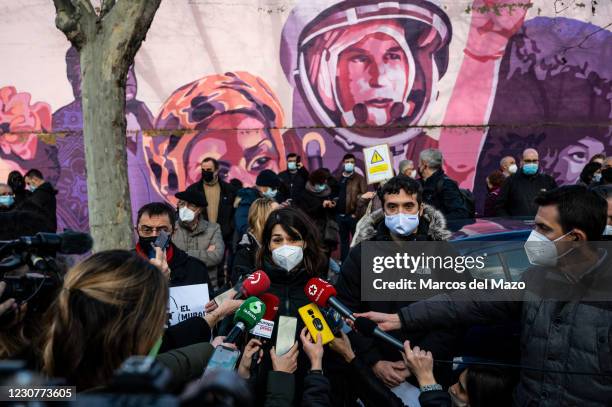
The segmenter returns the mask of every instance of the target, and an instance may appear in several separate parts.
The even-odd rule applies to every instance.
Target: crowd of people
[[[611,270],[608,255],[586,247],[561,251],[558,245],[607,240],[612,231],[612,157],[594,155],[574,185],[557,186],[554,178],[540,171],[538,151],[527,148],[518,161],[509,156],[501,160],[499,169],[486,178],[488,193],[481,214],[472,194],[444,173],[442,154],[433,148],[421,151],[418,162],[400,161],[398,174],[385,182],[369,186],[354,154],[344,155],[335,174],[325,168],[306,170],[297,154],[289,154],[284,172],[260,171],[253,187],[219,177],[219,163],[211,157],[201,161],[202,179],[176,194],[177,206],[157,201],[143,205],[134,221],[137,241],[132,251],[116,250],[95,253],[66,271],[46,298],[19,302],[10,298],[0,303],[0,359],[25,359],[29,368],[50,377],[60,377],[83,393],[109,387],[114,373],[129,356],[157,353],[157,359],[174,373],[171,391],[179,394],[189,382],[201,376],[204,367],[231,328],[233,314],[244,302],[236,288],[257,269],[270,279],[269,293],[279,298],[277,315],[298,317],[294,345],[287,353],[277,353],[271,342],[243,335],[232,347],[242,350],[235,374],[247,382],[255,405],[284,406],[410,405],[404,389],[414,389],[420,406],[511,406],[607,405],[612,398],[612,310],[607,302],[557,301],[532,295],[519,301],[458,300],[448,291],[429,301],[366,301],[362,296],[362,245],[369,241],[409,242],[450,240],[452,234],[446,222],[477,217],[525,217],[536,223],[528,241],[552,241],[553,251],[532,257],[535,274],[552,265],[571,273],[575,258],[591,263],[587,278],[580,274],[571,280],[577,284],[595,284]],[[0,188],[0,241],[41,232],[56,232],[55,190],[35,168],[22,175],[14,171]],[[347,319],[348,333],[339,332],[328,346],[309,334],[297,311],[311,302],[303,287],[315,276],[334,282],[338,300],[358,316],[369,319],[403,343],[403,352],[362,332]],[[169,293],[173,288],[206,284],[206,313],[169,325],[168,320]],[[497,363],[464,363],[453,369],[453,358],[482,345],[487,354],[473,355]],[[161,234],[170,237],[166,247],[155,246]],[[229,292],[230,299],[217,302],[213,299]],[[26,273],[26,266],[12,273]]]

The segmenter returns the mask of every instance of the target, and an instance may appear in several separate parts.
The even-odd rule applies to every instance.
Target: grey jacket
[[[521,320],[521,364],[533,369],[522,369],[519,383],[514,394],[514,406],[556,407],[561,406],[609,406],[612,399],[612,301],[589,302],[580,300],[564,301],[542,298],[539,294],[527,291],[518,301],[486,301],[485,297],[478,300],[462,301],[455,300],[453,294],[444,294],[425,301],[416,302],[402,309],[399,314],[404,331],[418,331],[462,325],[497,323],[502,320]],[[612,262],[609,258],[596,270],[594,283],[587,283],[593,287],[601,283],[599,278],[608,279],[612,269]],[[542,278],[546,273],[546,269],[536,268],[525,272],[523,279]],[[596,375],[539,372],[532,368],[554,371],[592,372]]]
[[[222,261],[225,248],[220,227],[217,223],[210,222],[201,217],[194,232],[189,230],[179,222],[179,226],[176,231],[173,237],[173,242],[176,246],[185,251],[191,256],[196,258],[205,263],[207,267],[213,267],[219,265]],[[210,251],[206,250],[212,245],[216,246],[214,250]]]

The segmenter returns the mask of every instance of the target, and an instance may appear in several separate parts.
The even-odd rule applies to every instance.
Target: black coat
[[[299,200],[301,196],[304,191],[305,187],[308,177],[308,171],[303,168],[299,168],[295,173],[292,173],[288,170],[279,173],[279,177],[284,186],[283,190],[284,189],[287,194],[289,198],[295,201]]]
[[[190,256],[184,251],[172,244],[173,248],[173,255],[168,265],[171,271],[169,285],[171,287],[201,284],[208,284],[210,298],[212,298],[212,290],[209,279],[208,271],[205,263],[198,259]]]
[[[362,231],[357,231],[359,243],[351,249],[341,268],[341,272],[335,287],[337,291],[337,298],[352,311],[361,313],[371,311],[387,313],[396,313],[403,307],[407,306],[411,302],[381,301],[361,301],[361,241],[365,240],[376,241],[391,241],[390,232],[384,223],[382,211],[377,211],[369,216],[373,219],[379,219],[372,225],[368,225]],[[401,332],[390,332],[402,341],[408,339],[412,343],[432,352],[437,358],[446,359],[453,356],[454,348],[459,343],[457,339],[463,332],[458,329],[448,329],[408,335]],[[356,353],[360,355],[367,364],[371,366],[381,360],[394,361],[402,360],[401,353],[384,343],[371,338],[367,338],[357,333],[352,333],[350,337]],[[420,219],[419,226],[413,239],[423,241],[448,239],[449,233],[446,229],[446,225],[443,215],[438,211],[429,206],[424,206],[424,214]],[[443,366],[436,370],[436,377],[445,384],[450,384],[450,370]]]
[[[450,220],[455,219],[465,219],[470,217],[457,183],[445,175],[444,171],[440,169],[433,174],[428,178],[422,182],[423,190],[423,202],[428,204],[434,207],[443,213],[446,219]]]
[[[276,320],[276,325],[278,325],[278,317],[282,315],[297,318],[296,341],[300,349],[300,353],[298,357],[298,368],[294,374],[296,386],[294,402],[299,404],[299,400],[301,400],[305,376],[310,366],[308,358],[301,348],[301,342],[299,336],[304,324],[298,313],[299,308],[310,303],[310,301],[304,291],[304,287],[310,278],[315,277],[321,277],[320,273],[316,275],[309,275],[304,268],[289,273],[285,270],[276,266],[270,262],[265,261],[263,269],[269,277],[271,281],[271,285],[268,292],[278,297],[280,302]],[[271,361],[268,352],[264,352],[264,357],[258,373],[258,380],[266,380],[268,371],[271,370]],[[274,344],[276,340],[277,330],[276,327],[270,343]],[[259,389],[266,389],[266,385],[259,381],[256,386]]]
[[[526,175],[520,170],[506,179],[500,191],[496,206],[497,216],[523,216],[534,217],[537,212],[538,207],[534,202],[535,198],[540,192],[550,190],[557,187],[555,180],[550,176],[545,174],[539,173],[532,175]]]
[[[572,301],[560,301],[543,295],[536,290],[530,292],[529,287],[549,290],[552,281],[558,281],[558,271],[539,267],[527,270],[521,278],[527,282],[528,290],[523,293],[505,289],[508,301],[501,301],[500,293],[495,294],[495,302],[485,295],[469,300],[456,300],[455,294],[443,294],[430,301],[420,301],[402,309],[399,314],[403,330],[407,332],[427,332],[434,329],[481,324],[494,324],[504,320],[521,320],[521,364],[539,369],[558,371],[570,371],[612,374],[612,301],[584,301],[579,299],[585,289],[595,290],[599,287],[609,286],[612,267],[612,254],[608,253],[604,262],[586,275],[574,287]],[[551,373],[545,373],[529,369],[522,369],[519,383],[514,393],[514,405],[547,407],[558,406],[609,406],[612,399],[612,380],[610,376]],[[543,279],[551,275],[554,279]]]
[[[55,232],[57,228],[56,201],[57,192],[49,182],[45,182],[35,189],[24,202],[24,207],[26,203],[35,205],[45,217],[47,220],[48,231]]]
[[[241,240],[237,245],[233,260],[230,278],[233,285],[236,284],[240,277],[247,275],[256,270],[256,256],[259,245],[253,235],[247,232],[243,236]]]
[[[219,180],[220,190],[220,195],[217,222],[220,225],[224,241],[229,248],[228,243],[231,245],[234,229],[234,202],[236,197],[237,189],[232,185],[221,180]],[[204,194],[203,179],[187,187],[187,191],[195,191]],[[206,209],[201,213],[205,219],[209,221]]]

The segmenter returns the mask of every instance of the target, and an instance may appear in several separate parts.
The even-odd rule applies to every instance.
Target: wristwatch
[[[307,373],[311,374],[324,375],[323,370],[319,369],[315,369],[313,370],[309,370],[309,372]]]
[[[439,390],[443,390],[443,387],[439,384],[435,383],[437,384],[431,384],[425,385],[420,387],[420,391],[423,392],[434,391]]]

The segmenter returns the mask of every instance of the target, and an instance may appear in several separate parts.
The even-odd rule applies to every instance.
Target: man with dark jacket
[[[376,311],[381,312],[396,312],[409,302],[384,301],[368,302],[361,299],[361,269],[362,241],[447,241],[450,237],[450,233],[446,228],[446,222],[442,213],[431,206],[423,203],[421,186],[417,181],[405,176],[396,176],[387,182],[378,192],[383,207],[369,215],[356,232],[355,244],[342,266],[339,278],[335,286],[338,299],[350,309],[356,312]],[[402,383],[409,375],[400,353],[394,349],[370,338],[355,334],[351,339],[356,351],[373,370],[377,377],[389,387],[394,387]],[[455,331],[449,330],[420,335],[409,336],[410,341],[433,352],[434,347],[441,358],[450,357],[449,349],[457,340]],[[402,335],[401,340],[408,339]]]
[[[367,186],[365,178],[355,171],[356,159],[354,155],[349,153],[344,156],[342,162],[342,171],[338,178],[338,199],[336,205],[336,218],[339,228],[339,234],[341,253],[341,261],[344,261],[348,254],[351,237],[354,234],[357,221],[356,215],[357,209],[357,203],[360,196],[367,192]]]
[[[518,216],[533,217],[536,213],[538,208],[534,201],[539,192],[548,191],[557,187],[555,180],[551,176],[539,172],[539,158],[538,153],[535,149],[529,148],[523,151],[520,170],[508,177],[502,186],[496,205],[497,212],[497,216]]]
[[[420,176],[423,189],[423,202],[434,207],[441,212],[447,220],[461,219],[465,219],[470,217],[457,182],[447,177],[442,168],[443,160],[442,154],[439,150],[430,148],[422,151],[419,156],[419,163],[418,172]]]
[[[248,213],[251,205],[257,198],[265,197],[273,200],[279,203],[284,202],[286,198],[281,190],[281,181],[278,175],[271,170],[267,169],[260,172],[257,177],[255,187],[251,188],[242,188],[237,193],[237,198],[234,203],[235,209],[234,220],[236,244],[246,232],[248,227]]]
[[[286,189],[288,194],[288,198],[294,201],[298,200],[303,192],[309,175],[308,171],[303,166],[301,163],[300,157],[293,153],[289,153],[287,156],[287,170],[280,172],[279,176]]]
[[[522,325],[521,340],[521,364],[536,369],[521,369],[520,381],[514,393],[514,404],[518,406],[607,406],[612,398],[612,382],[609,375],[612,370],[611,347],[612,296],[609,286],[612,267],[612,253],[601,243],[596,246],[587,242],[599,240],[606,224],[607,204],[603,198],[581,186],[571,185],[544,192],[535,200],[538,206],[534,229],[525,246],[528,259],[534,267],[525,272],[522,278],[528,288],[514,293],[509,290],[488,294],[480,294],[469,300],[462,294],[444,294],[426,301],[420,301],[403,308],[396,314],[368,313],[360,315],[374,320],[383,331],[401,329],[406,332],[428,331],[432,329],[495,323],[502,320],[520,320]],[[503,295],[509,301],[501,301]]]
[[[203,284],[208,284],[210,298],[213,298],[206,264],[200,260],[190,256],[171,242],[164,253],[154,248],[153,244],[162,231],[171,236],[175,233],[176,217],[176,211],[166,203],[154,202],[143,206],[138,212],[136,229],[138,236],[138,242],[136,246],[136,251],[143,256],[149,258],[151,262],[159,268],[168,276],[170,287]]]
[[[25,175],[26,188],[31,192],[31,194],[26,201],[37,206],[41,212],[48,219],[47,224],[49,232],[55,232],[57,228],[56,201],[57,192],[50,183],[45,181],[41,172],[36,169],[30,169]]]
[[[226,249],[231,252],[234,229],[234,224],[233,220],[234,212],[234,202],[236,195],[236,189],[230,184],[225,182],[219,178],[219,164],[217,160],[207,157],[201,162],[202,179],[188,187],[186,191],[191,191],[196,190],[204,193],[207,204],[206,209],[203,213],[204,219],[210,222],[218,223],[220,225]],[[219,286],[223,285],[225,280],[223,261],[219,267],[218,282]]]

